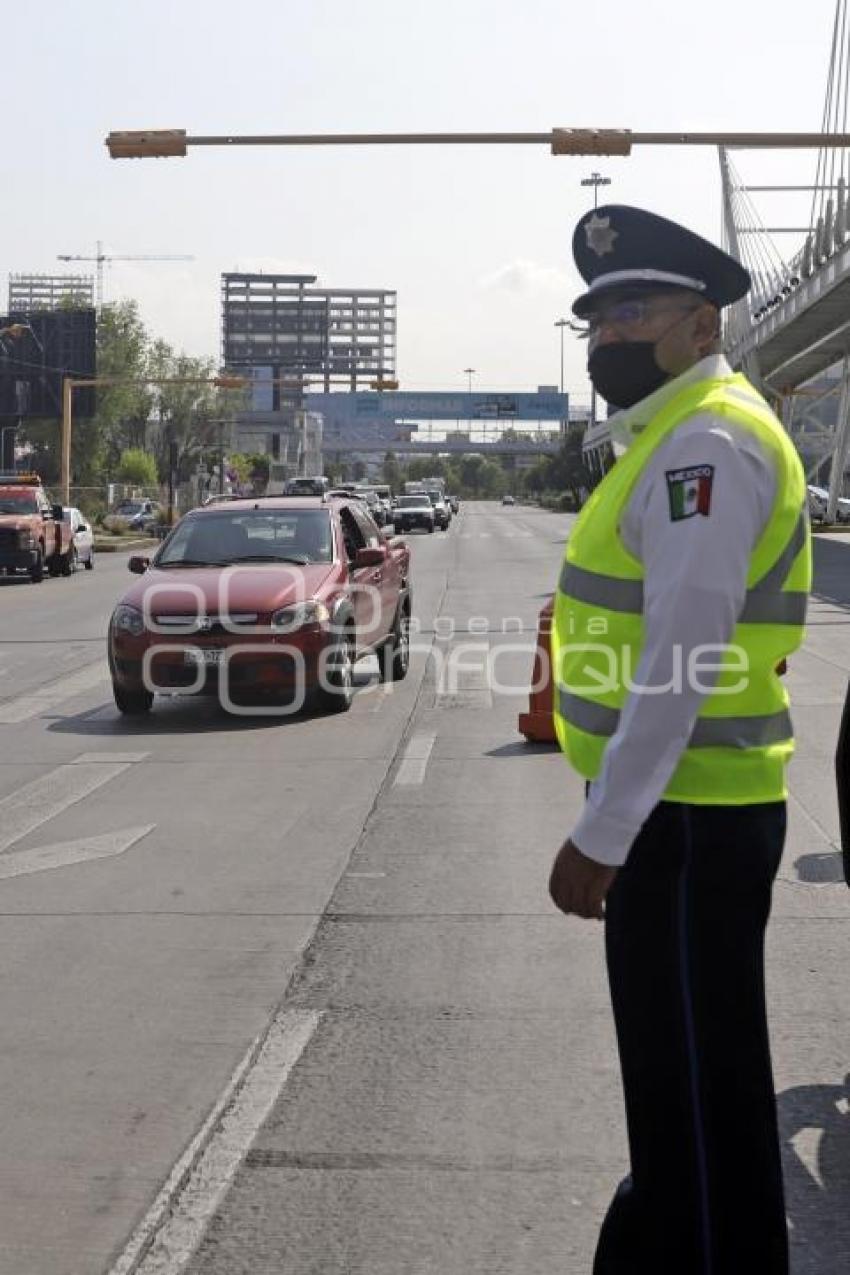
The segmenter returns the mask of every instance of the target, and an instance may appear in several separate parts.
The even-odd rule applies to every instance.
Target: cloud
[[[481,278],[480,285],[485,289],[507,291],[518,294],[557,294],[562,296],[570,285],[570,278],[565,271],[525,259],[518,259]]]

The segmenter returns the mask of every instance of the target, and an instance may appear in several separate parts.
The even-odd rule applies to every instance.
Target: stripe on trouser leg
[[[678,928],[680,967],[680,982],[682,994],[693,1120],[699,1191],[700,1215],[703,1243],[703,1275],[714,1275],[711,1235],[707,1153],[701,1094],[699,1060],[697,1051],[690,954],[690,937],[687,900],[692,856],[692,841],[690,815],[686,808],[682,808],[685,842],[684,860],[680,875],[678,894]]]

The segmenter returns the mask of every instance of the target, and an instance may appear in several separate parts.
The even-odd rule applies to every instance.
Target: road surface
[[[372,663],[360,665],[355,706],[344,718],[229,718],[212,704],[163,699],[148,719],[123,720],[111,704],[103,641],[108,614],[129,579],[124,556],[100,557],[95,571],[38,585],[0,580],[0,1167],[0,1275],[316,1273],[330,1275],[586,1275],[601,1215],[626,1162],[622,1108],[599,925],[561,918],[545,895],[550,859],[580,810],[581,788],[554,750],[524,745],[515,728],[529,678],[538,610],[553,587],[570,519],[530,508],[467,504],[447,535],[413,536],[414,653],[410,678],[385,694]],[[793,768],[790,834],[769,937],[769,992],[796,1275],[838,1271],[850,1252],[850,1129],[847,890],[839,881],[832,757],[850,666],[850,541],[817,537],[817,589],[806,647],[789,672],[800,746]]]

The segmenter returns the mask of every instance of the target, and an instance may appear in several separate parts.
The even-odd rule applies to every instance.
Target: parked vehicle
[[[827,513],[829,493],[827,489],[809,484],[807,489],[809,514],[812,521],[827,522]],[[839,497],[836,512],[836,518],[839,523],[850,522],[850,499],[843,497]]]
[[[514,497],[510,493],[506,493],[502,498],[501,503],[504,506],[511,506],[515,505],[515,501]]]
[[[162,519],[162,508],[157,501],[147,498],[123,499],[109,515],[113,520],[122,522],[134,530],[147,530]]]
[[[94,537],[91,525],[79,509],[72,507],[66,507],[63,511],[63,516],[70,526],[72,541],[72,570],[75,570],[78,564],[82,563],[87,570],[92,570],[94,566]]]
[[[404,495],[398,498],[397,504],[393,514],[394,528],[397,533],[414,530],[419,528],[433,534],[435,527],[435,513],[434,508],[427,494],[423,492],[419,494]]]
[[[250,498],[188,512],[151,559],[131,556],[128,569],[142,577],[125,593],[109,621],[108,654],[116,705],[123,714],[143,714],[151,709],[155,691],[229,695],[234,703],[245,696],[295,694],[322,711],[345,712],[353,700],[353,665],[364,653],[375,652],[383,680],[400,680],[407,675],[410,607],[409,548],[401,539],[387,540],[361,503],[349,498]]]
[[[28,573],[33,583],[41,583],[46,569],[52,575],[70,575],[72,568],[72,537],[70,525],[64,521],[62,506],[50,502],[36,473],[0,474],[0,568],[8,575],[22,570]]]
[[[447,531],[451,521],[452,514],[449,506],[440,489],[428,489],[427,494],[434,510],[435,525],[444,531]]]

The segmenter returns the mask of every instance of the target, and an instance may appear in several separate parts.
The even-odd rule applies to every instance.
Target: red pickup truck
[[[329,712],[345,712],[353,702],[353,663],[368,652],[377,653],[382,680],[402,680],[409,669],[410,549],[402,539],[388,539],[361,502],[353,498],[266,497],[232,500],[196,509],[185,515],[152,558],[131,557],[128,568],[143,577],[125,593],[110,619],[108,653],[115,701],[121,713],[140,714],[150,710],[156,691],[218,695],[225,708],[256,695],[279,696]]]
[[[0,474],[0,569],[5,575],[25,570],[33,583],[41,583],[46,569],[54,575],[70,575],[73,568],[73,535],[70,524],[64,520],[62,506],[51,504],[36,473]]]

